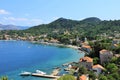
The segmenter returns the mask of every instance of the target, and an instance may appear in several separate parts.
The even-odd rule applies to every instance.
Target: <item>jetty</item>
[[[60,76],[48,75],[44,75],[37,73],[32,73],[31,75],[33,76],[46,78],[52,78],[56,79],[60,77]]]
[[[33,76],[46,78],[58,79],[60,76],[58,76],[59,73],[61,69],[59,68],[55,68],[57,69],[54,69],[50,75],[46,74],[42,74],[41,72],[43,71],[36,70],[36,72],[35,73],[31,73],[30,76]],[[26,76],[26,74],[22,75],[20,76]]]

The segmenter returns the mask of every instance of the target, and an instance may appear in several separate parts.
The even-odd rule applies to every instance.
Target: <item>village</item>
[[[98,42],[97,40],[89,41],[88,42],[87,38],[84,38],[84,41],[80,41],[79,39],[76,39],[77,41],[80,45],[81,46],[68,45],[65,47],[69,47],[72,48],[77,49],[83,52],[84,53],[79,53],[81,54],[85,53],[84,57],[80,58],[78,62],[77,61],[75,62],[70,63],[62,65],[68,67],[64,69],[67,73],[68,71],[67,75],[69,74],[75,77],[76,80],[105,80],[104,78],[111,76],[110,78],[115,76],[116,80],[119,76],[117,77],[118,74],[114,75],[112,74],[117,71],[118,71],[119,74],[120,70],[120,61],[119,63],[120,59],[120,54],[115,51],[117,48],[119,53],[120,49],[119,51],[120,43],[120,39],[112,39],[110,38],[111,41],[110,46],[105,47],[100,45],[96,47],[93,46],[93,43],[98,43],[96,44],[95,45],[95,46],[99,44],[100,39]],[[48,42],[41,42],[41,43],[49,45],[53,45],[54,44],[58,46],[64,46],[66,45],[60,44],[59,44],[57,40],[54,39]],[[57,70],[57,74],[53,75],[50,75],[50,76],[54,76],[51,78],[55,78],[55,80],[59,80],[61,75],[59,75],[60,69],[58,72]],[[49,75],[48,75],[46,76],[47,75],[31,74],[34,76],[43,77],[47,77],[49,78]],[[95,50],[99,50],[96,48],[100,47],[101,47],[98,52],[99,53],[95,53],[94,49]],[[62,75],[64,76],[67,74]],[[56,71],[54,72],[56,73]],[[107,48],[108,47],[110,48]]]

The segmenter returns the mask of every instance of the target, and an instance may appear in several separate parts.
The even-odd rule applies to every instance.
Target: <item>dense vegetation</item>
[[[0,39],[4,39],[4,36],[2,35],[6,34],[11,36],[11,38],[16,39],[16,37],[20,36],[21,37],[26,37],[35,36],[35,39],[33,40],[38,40],[44,37],[39,37],[42,35],[47,35],[47,38],[50,39],[52,38],[57,39],[61,42],[63,43],[63,42],[67,44],[71,43],[70,42],[69,40],[71,39],[75,39],[77,36],[81,39],[84,39],[82,38],[86,37],[90,40],[96,39],[95,40],[107,35],[108,36],[116,36],[116,34],[119,34],[120,30],[120,20],[117,20],[103,21],[97,18],[93,17],[89,18],[79,21],[73,20],[68,19],[60,18],[48,24],[44,24],[36,26],[30,28],[25,30],[21,30],[17,31],[18,30],[6,31],[0,31]]]
[[[73,77],[75,76],[69,75],[63,75],[65,76],[61,76],[58,80],[77,80]]]

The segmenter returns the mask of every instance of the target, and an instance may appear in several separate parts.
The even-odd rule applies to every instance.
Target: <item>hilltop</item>
[[[119,36],[120,34],[119,35],[120,29],[120,20],[112,20],[106,21],[108,20],[102,20],[96,17],[89,17],[91,18],[87,18],[82,20],[74,20],[62,18],[60,18],[48,24],[43,24],[36,26],[34,26],[28,29],[24,30],[18,30],[20,31],[12,30],[2,31],[0,32],[1,36],[0,39],[1,39],[5,38],[2,36],[8,34],[11,38],[16,39],[18,37],[23,39],[23,36],[26,41],[26,39],[28,40],[31,35],[33,41],[34,40],[46,39],[47,41],[52,39],[56,39],[60,41],[60,42],[69,43],[70,43],[70,40],[74,41],[73,40],[77,37],[79,37],[79,39],[84,39],[82,38],[86,37],[90,40],[97,39],[95,38],[100,38],[101,36],[105,36],[105,34],[110,37]],[[13,37],[16,36],[16,38]]]

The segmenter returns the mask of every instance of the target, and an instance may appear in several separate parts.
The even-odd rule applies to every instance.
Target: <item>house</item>
[[[58,43],[60,42],[56,39],[52,39],[48,42],[53,43]]]
[[[91,68],[92,70],[93,63],[93,59],[89,57],[85,56],[87,57],[80,58],[79,65],[81,65],[85,67],[90,70]]]
[[[115,57],[120,58],[120,54],[114,54]]]
[[[113,39],[112,43],[115,44],[119,44],[120,43],[120,39]]]
[[[118,47],[119,45],[118,44],[120,43],[120,39],[114,39],[112,42],[112,47],[113,49]]]
[[[120,45],[116,44],[112,44],[112,49],[114,49],[118,47]]]
[[[111,61],[109,60],[113,57],[113,53],[110,51],[104,49],[98,52],[101,54],[99,54],[100,56],[100,60],[101,64],[105,63]]]
[[[79,78],[79,80],[89,80],[89,79],[88,75],[81,75]]]
[[[93,64],[92,68],[96,75],[98,75],[103,71],[101,70],[105,70],[105,68],[98,64],[94,65]]]
[[[87,45],[82,45],[81,49],[82,47],[82,51],[83,50],[89,53],[92,51],[92,50],[91,46]]]

